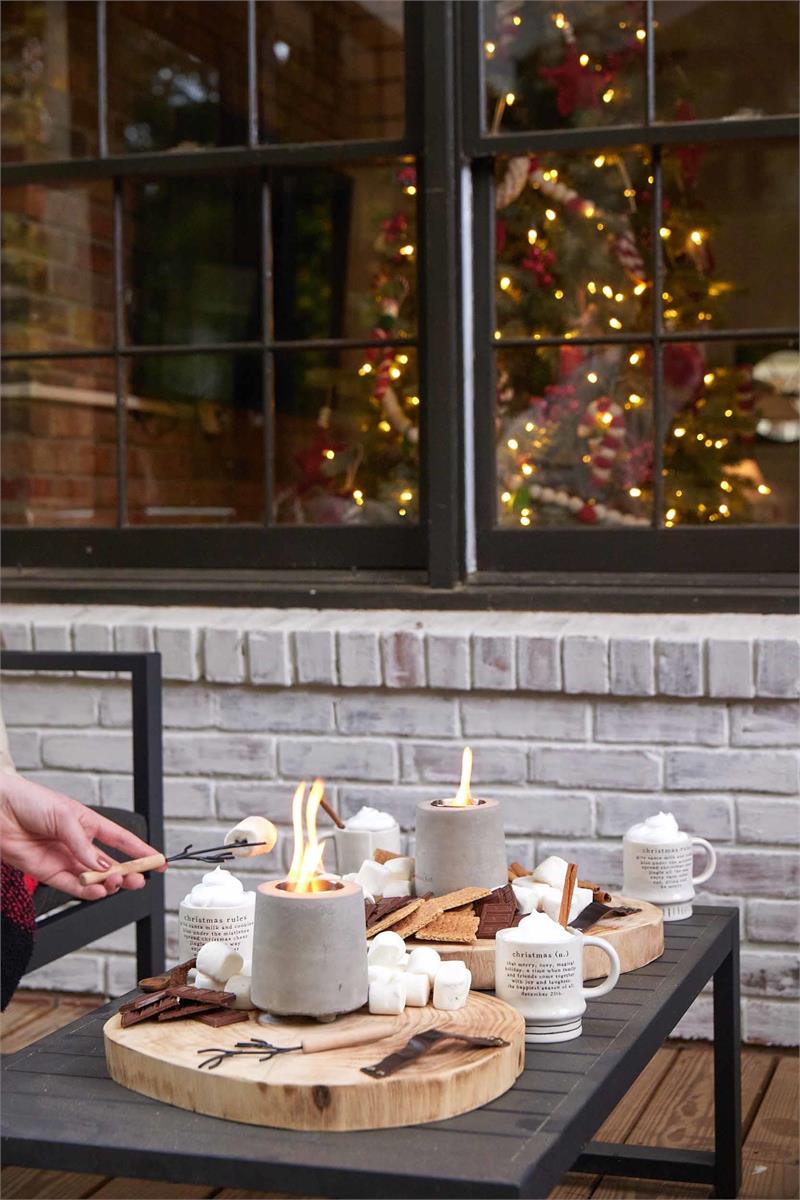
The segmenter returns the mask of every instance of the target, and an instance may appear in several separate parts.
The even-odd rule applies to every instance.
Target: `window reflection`
[[[509,528],[646,526],[651,522],[653,449],[652,361],[646,346],[566,346],[529,349],[505,349],[497,352],[496,426],[497,432],[497,518],[499,526]]]
[[[418,520],[418,455],[420,399],[415,350],[388,346],[365,350],[313,351],[275,355],[276,450],[276,521],[287,524],[399,524]]]
[[[496,306],[498,335],[531,337],[555,335],[598,337],[648,328],[651,320],[651,255],[652,178],[647,155],[639,151],[607,150],[583,153],[530,155],[498,160],[496,170]]]

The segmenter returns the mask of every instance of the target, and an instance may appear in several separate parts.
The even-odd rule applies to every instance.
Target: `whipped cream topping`
[[[216,907],[221,908],[233,907],[245,904],[255,904],[255,893],[245,891],[242,882],[227,870],[218,867],[203,876],[201,882],[195,885],[182,902],[186,907],[204,908]]]
[[[686,838],[687,834],[681,832],[676,819],[672,813],[659,812],[641,822],[630,827],[625,834],[625,838],[630,841],[646,843],[664,843]]]
[[[372,831],[376,832],[393,828],[396,824],[394,817],[389,813],[365,805],[354,815],[345,820],[346,828],[354,830]]]
[[[573,936],[555,920],[543,912],[532,912],[521,920],[514,931],[514,940],[518,940],[533,943],[553,943],[571,941]]]

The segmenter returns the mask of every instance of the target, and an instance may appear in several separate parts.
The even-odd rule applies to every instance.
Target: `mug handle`
[[[704,870],[697,876],[693,877],[692,882],[693,885],[701,884],[707,881],[713,874],[716,869],[717,861],[716,851],[708,841],[701,837],[692,837],[692,845],[699,845],[703,847],[707,856],[707,864]]]
[[[620,962],[618,954],[615,948],[603,938],[585,935],[583,939],[584,946],[593,945],[602,950],[609,958],[611,969],[607,978],[603,983],[592,987],[582,987],[582,994],[584,998],[598,998],[610,992],[617,984],[620,974]]]
[[[334,853],[336,857],[336,870],[338,873],[338,854],[335,840],[333,834],[326,834],[318,837],[318,843],[320,844],[332,842],[334,846]]]

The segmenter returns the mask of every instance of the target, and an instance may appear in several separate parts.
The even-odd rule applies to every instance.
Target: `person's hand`
[[[66,796],[15,774],[2,772],[0,776],[0,857],[2,861],[20,869],[40,881],[77,898],[88,900],[98,899],[124,888],[136,890],[144,886],[144,876],[139,873],[111,875],[102,883],[85,886],[80,884],[78,877],[83,870],[106,870],[114,865],[92,842],[94,838],[122,852],[125,858],[137,858],[157,852],[133,834],[97,812]]]

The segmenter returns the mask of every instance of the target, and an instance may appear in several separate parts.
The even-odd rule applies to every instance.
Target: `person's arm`
[[[98,899],[123,888],[138,889],[145,885],[143,874],[111,875],[102,883],[83,887],[77,877],[84,870],[106,870],[114,864],[93,843],[94,838],[122,852],[126,858],[137,858],[157,852],[132,833],[75,800],[10,772],[0,771],[0,859],[45,883],[75,897],[88,900]]]

